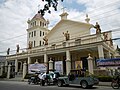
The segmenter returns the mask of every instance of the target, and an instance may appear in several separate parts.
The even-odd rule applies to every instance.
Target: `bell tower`
[[[38,12],[32,19],[28,19],[27,24],[28,22],[27,36],[27,47],[29,47],[29,43],[33,44],[32,45],[32,47],[36,47],[44,45],[44,41],[43,40],[44,36],[48,34],[49,31],[48,28],[49,21],[48,20],[44,20],[46,19],[41,15],[39,11]]]

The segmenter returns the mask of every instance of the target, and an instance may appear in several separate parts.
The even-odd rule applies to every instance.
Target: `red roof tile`
[[[38,12],[32,19],[32,20],[35,19],[41,19],[45,20],[43,16]]]

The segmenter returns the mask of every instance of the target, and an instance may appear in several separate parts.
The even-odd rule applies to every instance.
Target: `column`
[[[27,72],[27,66],[26,61],[23,65],[23,79],[24,79]]]
[[[7,77],[9,80],[10,76],[11,66],[9,63],[8,68]]]
[[[49,65],[49,70],[53,70],[53,62],[50,58]]]
[[[1,65],[1,75],[3,75],[3,65]]]
[[[48,57],[46,53],[44,55],[44,63],[47,63],[48,61]]]
[[[15,72],[17,75],[18,69],[18,60],[16,58],[15,63]]]
[[[68,50],[66,50],[66,74],[68,75],[71,69],[71,64],[70,51]]]
[[[104,59],[104,57],[103,46],[102,45],[98,45],[98,49],[99,59]]]
[[[89,75],[94,74],[93,67],[93,59],[90,55],[89,53],[88,56],[89,54],[88,59],[87,57],[88,63],[88,67]]]
[[[31,57],[28,57],[28,64],[31,64]]]
[[[46,70],[47,72],[49,68],[48,67],[48,57],[46,53],[44,55],[44,64],[46,64],[47,70]]]
[[[8,61],[6,59],[5,64],[5,72],[7,72]]]

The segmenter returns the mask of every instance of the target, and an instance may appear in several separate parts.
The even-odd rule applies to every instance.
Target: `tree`
[[[55,11],[57,11],[58,1],[60,0],[43,0],[41,1],[46,2],[48,3],[44,5],[44,8],[39,10],[39,14],[40,12],[43,17],[45,14],[45,12],[51,13],[50,8],[51,7],[53,7]],[[62,3],[64,0],[61,0]]]

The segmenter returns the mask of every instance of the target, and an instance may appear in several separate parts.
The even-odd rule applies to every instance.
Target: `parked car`
[[[96,78],[92,76],[86,76],[86,71],[81,69],[82,70],[71,70],[68,76],[60,77],[58,79],[58,84],[57,82],[58,87],[60,87],[64,85],[68,85],[67,86],[71,84],[73,85],[77,85],[77,84],[81,86],[81,87],[85,89],[86,88],[90,88],[94,86],[92,85],[95,85],[99,83],[99,80]]]

